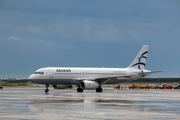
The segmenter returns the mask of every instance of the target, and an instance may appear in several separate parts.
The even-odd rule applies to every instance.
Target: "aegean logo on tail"
[[[138,63],[135,64],[130,67],[132,67],[138,65],[139,70],[140,69],[140,65],[144,65],[144,68],[146,64],[142,62],[141,61],[142,58],[148,59],[147,58],[146,56],[143,56],[149,52],[147,51],[145,52],[138,58],[136,59],[139,59]]]

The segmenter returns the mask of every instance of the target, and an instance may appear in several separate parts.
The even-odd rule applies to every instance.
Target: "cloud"
[[[141,40],[141,34],[138,33],[138,32],[131,30],[123,30],[116,26],[111,25],[99,26],[91,25],[93,26],[89,25],[84,25],[82,28],[82,33],[85,35],[86,39],[90,39],[96,41],[98,41],[103,42],[101,41],[108,42],[116,42],[133,41],[137,41]]]
[[[179,8],[175,1],[164,0],[163,2],[159,0],[155,1],[148,0],[144,1],[140,0],[135,1],[133,0],[128,1],[116,0],[111,1],[107,0],[93,0],[89,1],[83,0],[75,1],[77,0],[59,1],[52,1],[42,0],[34,1],[15,0],[11,1],[2,1],[0,5],[0,34],[1,32],[0,40],[1,56],[4,60],[4,65],[10,63],[16,64],[19,63],[19,67],[24,67],[21,62],[23,62],[33,69],[39,65],[38,61],[43,61],[45,65],[51,63],[56,66],[57,64],[70,65],[82,65],[93,64],[97,65],[103,61],[108,66],[116,66],[116,62],[108,62],[115,60],[110,58],[116,58],[116,60],[121,60],[121,63],[126,63],[127,61],[118,56],[119,52],[114,53],[114,51],[125,51],[129,46],[129,50],[138,49],[143,44],[150,44],[151,53],[155,53],[151,56],[153,64],[147,64],[154,69],[162,68],[162,58],[165,65],[168,61],[175,64],[170,66],[174,66],[180,68],[177,65],[179,57],[175,59],[168,59],[178,55],[174,55],[179,51],[180,26],[179,21]],[[157,68],[156,66],[158,58],[161,58]],[[153,56],[158,52],[162,53],[162,55]],[[31,63],[33,60],[36,65],[28,64],[26,63]],[[20,63],[19,58],[23,58]],[[168,55],[167,59],[163,58]],[[8,67],[4,66],[3,70]],[[75,59],[77,63],[73,63]],[[9,65],[10,69],[13,66]],[[105,59],[109,56],[109,59]],[[55,57],[57,59],[51,59]],[[7,60],[11,60],[8,63]],[[59,60],[56,62],[53,60]],[[7,71],[9,74],[9,69]],[[3,73],[1,73],[2,77]]]
[[[11,40],[17,41],[22,40],[20,38],[13,36],[9,36],[8,39]]]
[[[27,38],[25,39],[26,43],[28,43],[32,45],[38,46],[42,48],[54,48],[65,49],[69,49],[73,47],[71,44],[64,43],[58,42],[60,43],[57,43],[51,40],[45,40],[38,38],[30,38],[32,39]]]
[[[10,35],[7,33],[13,33],[12,36],[19,36],[23,39],[37,38],[42,40],[49,41],[49,40],[53,43],[66,43],[74,41],[81,42],[81,41],[100,42],[124,42],[126,41],[137,42],[147,38],[144,36],[148,35],[149,39],[151,39],[151,35],[156,36],[154,33],[157,29],[163,33],[164,29],[162,31],[160,24],[156,23],[156,21],[161,20],[165,20],[165,27],[171,22],[164,17],[161,16],[166,16],[165,12],[162,11],[166,9],[166,5],[170,2],[165,2],[161,8],[157,7],[161,2],[154,2],[158,5],[150,4],[146,5],[152,1],[139,3],[131,1],[133,3],[118,1],[112,2],[106,1],[100,2],[87,2],[82,1],[78,3],[74,1],[68,2],[64,1],[58,2],[60,1],[52,2],[50,6],[48,1],[42,2],[45,4],[39,4],[41,2],[36,2],[37,4],[34,4],[34,2],[26,2],[22,1],[18,4],[12,3],[8,3],[7,7],[9,14],[2,14],[4,22],[3,28],[6,28],[6,33],[5,30],[0,31],[4,35]],[[151,8],[155,6],[155,10]],[[153,12],[158,10],[158,13]],[[11,16],[10,20],[8,16]],[[10,14],[13,13],[13,16]],[[11,19],[14,19],[13,22]],[[8,20],[8,23],[5,22]]]
[[[31,32],[39,34],[42,32],[41,28],[35,27],[37,26],[29,25],[28,25],[27,29]]]

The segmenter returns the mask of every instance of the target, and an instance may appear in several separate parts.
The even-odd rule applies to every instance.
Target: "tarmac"
[[[82,93],[77,93],[75,88],[71,90],[58,90],[50,88],[49,94],[45,94],[44,91],[45,88],[31,88],[27,87],[19,88],[8,88],[4,87],[0,92],[0,120],[39,120],[50,119],[57,120],[61,119],[86,120],[97,120],[101,119],[106,120],[118,120],[120,119],[127,120],[131,119],[136,120],[141,120],[148,119],[146,120],[159,119],[169,119],[180,120],[180,89],[176,90],[172,89],[168,90],[152,89],[131,89],[115,90],[112,88],[104,88],[102,93],[96,93],[95,90],[86,90]]]

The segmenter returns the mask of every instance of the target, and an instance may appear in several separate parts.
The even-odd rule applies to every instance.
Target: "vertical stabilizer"
[[[144,70],[145,68],[147,57],[149,46],[150,45],[143,45],[143,46],[133,61],[129,66],[128,68],[132,68],[137,69]]]

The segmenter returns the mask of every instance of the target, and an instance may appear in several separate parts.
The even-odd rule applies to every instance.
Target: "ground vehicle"
[[[166,83],[161,83],[163,84],[159,84],[158,88],[159,86],[159,89],[164,89],[169,85]]]

